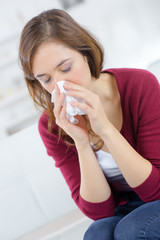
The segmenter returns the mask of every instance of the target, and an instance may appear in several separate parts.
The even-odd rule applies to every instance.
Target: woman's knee
[[[98,228],[95,223],[97,222],[93,222],[89,227],[85,233],[83,240],[89,240],[94,239],[92,240],[96,239],[97,236],[95,235],[99,234],[99,232]]]
[[[121,240],[136,239],[135,237],[135,233],[137,232],[136,220],[135,222],[133,218],[131,222],[130,219],[131,221],[131,217],[129,220],[128,215],[122,219],[117,225],[115,228],[114,233],[114,240]],[[131,236],[132,238],[129,237]]]
[[[123,218],[117,225],[114,231],[114,239],[117,240],[126,240],[131,239],[129,240],[141,239],[150,240],[154,239],[158,239],[157,236],[159,237],[160,235],[160,228],[157,226],[160,226],[160,201],[156,201],[154,202],[148,203],[141,206],[134,210]]]
[[[106,218],[98,220],[92,223],[89,227],[85,234],[83,239],[86,240],[111,240],[113,239],[113,235],[114,229],[118,222],[121,218],[119,217],[108,217],[110,218]]]

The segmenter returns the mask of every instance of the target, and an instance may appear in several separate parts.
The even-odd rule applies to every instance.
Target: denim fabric
[[[115,210],[115,216],[101,219],[96,221],[92,223],[86,232],[84,236],[84,240],[160,240],[160,200],[155,201],[148,203],[143,203],[140,199],[133,191],[129,193],[122,193],[123,197],[127,200],[127,204],[117,207]]]

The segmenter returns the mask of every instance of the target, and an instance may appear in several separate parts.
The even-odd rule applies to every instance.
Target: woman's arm
[[[160,87],[156,78],[150,73],[145,73],[142,80],[138,82],[136,90],[138,91],[138,97],[132,96],[132,101],[136,101],[137,106],[135,114],[136,114],[136,120],[137,128],[135,129],[136,149],[133,148],[130,144],[112,124],[107,117],[98,96],[83,87],[72,84],[68,87],[72,90],[69,95],[83,99],[87,104],[76,102],[71,105],[78,107],[87,113],[93,131],[102,138],[117,164],[126,180],[131,187],[140,197],[144,201],[148,202],[160,199],[160,106]],[[132,105],[133,109],[135,109],[135,105]]]
[[[110,197],[111,193],[110,187],[105,177],[93,151],[89,143],[86,145],[80,143],[76,143],[76,146],[79,158],[81,177],[80,190],[80,194],[84,200],[91,202],[101,202],[106,200]]]
[[[111,125],[110,129],[106,131],[104,129],[104,133],[103,136],[101,136],[104,141],[105,145],[106,145],[124,177],[129,185],[133,188],[134,188],[140,185],[147,179],[150,174],[152,170],[152,165],[148,160],[144,158],[133,149],[132,147],[120,133],[112,124]]]
[[[114,215],[114,210],[120,200],[117,194],[116,198],[114,198],[113,193],[110,193],[110,189],[108,189],[108,185],[106,180],[104,181],[102,173],[99,169],[98,172],[101,176],[100,178],[102,182],[97,182],[101,184],[99,186],[96,181],[97,177],[95,173],[92,169],[93,167],[97,169],[95,166],[98,164],[97,160],[93,151],[89,145],[85,144],[85,146],[77,143],[77,149],[71,145],[69,148],[63,140],[63,139],[58,140],[58,136],[52,133],[48,132],[47,128],[48,124],[48,118],[44,113],[40,118],[38,126],[40,135],[46,148],[47,152],[49,156],[53,157],[55,162],[55,166],[59,168],[71,192],[72,197],[75,202],[81,211],[88,217],[94,220],[100,219],[105,217],[109,217]],[[98,188],[91,191],[86,187],[93,183],[98,185]],[[85,172],[79,168],[84,168],[87,162],[91,163],[87,167],[91,169],[85,169]],[[56,125],[54,130],[58,135],[58,130]],[[91,176],[91,183],[90,182],[88,176],[88,172]],[[86,175],[82,180],[81,174]],[[94,195],[94,199],[89,200],[92,196],[90,195]],[[85,177],[88,180],[85,183]],[[78,157],[77,150],[79,153],[79,159]],[[80,182],[84,182],[82,186]],[[85,196],[85,192],[88,194]],[[102,196],[97,196],[100,194]],[[94,159],[92,156],[93,153]],[[92,188],[94,188],[93,184]],[[100,191],[98,190],[100,187]]]
[[[148,202],[158,200],[160,199],[160,106],[160,87],[158,81],[153,74],[147,72],[138,82],[137,86],[132,90],[133,94],[132,95],[132,107],[137,111],[133,111],[131,108],[134,121],[134,125],[137,127],[134,129],[135,133],[134,137],[136,141],[136,148],[134,149],[129,143],[113,126],[108,128],[101,136],[108,147],[123,175],[126,179],[128,183],[131,187],[139,196],[143,201]],[[137,96],[133,96],[136,92]],[[127,135],[127,128],[126,133]]]
[[[55,92],[55,103],[54,112],[56,119],[56,123],[65,130],[66,133],[74,139],[76,146],[78,154],[80,166],[81,177],[80,192],[82,196],[86,201],[93,202],[99,202],[107,200],[111,194],[110,188],[104,176],[102,169],[101,169],[94,153],[90,145],[88,131],[86,123],[82,116],[77,116],[79,119],[79,123],[75,125],[69,122],[66,117],[66,105],[62,106],[64,98],[64,94],[60,94],[59,88],[56,85]]]

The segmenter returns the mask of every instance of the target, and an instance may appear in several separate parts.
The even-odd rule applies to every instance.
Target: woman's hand
[[[70,102],[71,105],[79,108],[84,111],[87,115],[89,119],[92,130],[98,135],[101,136],[103,136],[104,132],[111,124],[105,112],[101,102],[99,96],[91,91],[79,85],[69,82],[66,83],[68,84],[64,84],[65,89],[68,90],[72,90],[67,92],[67,95],[80,98],[84,100],[85,102],[86,103],[78,102]]]
[[[89,142],[89,136],[87,127],[85,119],[81,116],[77,115],[76,117],[79,121],[79,123],[75,125],[75,124],[69,122],[69,121],[66,117],[66,105],[62,106],[62,104],[64,100],[64,93],[60,93],[60,91],[57,84],[56,84],[55,88],[54,103],[54,113],[56,120],[56,124],[60,127],[70,136],[71,136],[75,143],[79,143],[85,146],[85,144],[88,144]]]

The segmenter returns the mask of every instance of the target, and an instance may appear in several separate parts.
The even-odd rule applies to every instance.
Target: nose
[[[56,83],[59,83],[57,82],[64,80],[61,78],[57,78],[59,77],[55,78],[54,76],[53,80],[54,84],[54,87]]]
[[[61,78],[54,78],[54,83],[58,83],[60,81],[65,80]]]
[[[49,91],[52,95],[52,91],[53,92],[55,88],[55,84],[62,80],[62,79],[57,78],[53,77],[52,81]]]
[[[55,89],[55,85],[56,81],[54,77],[53,79],[52,77],[50,85],[48,87],[48,89],[47,89],[50,94],[52,94],[53,90]]]

